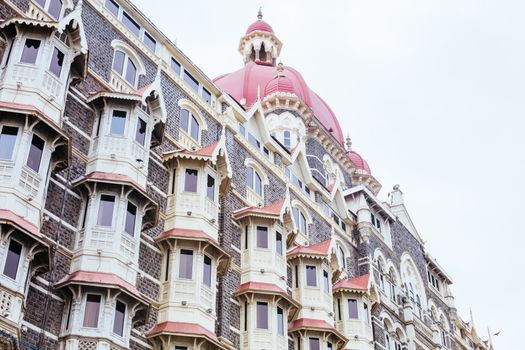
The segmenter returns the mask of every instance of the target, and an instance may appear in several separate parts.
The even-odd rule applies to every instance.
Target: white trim
[[[52,339],[56,341],[58,341],[58,336],[55,335],[47,331],[45,331],[31,323],[25,320],[21,320],[21,325],[31,329],[36,332],[41,333],[43,332],[47,337]]]

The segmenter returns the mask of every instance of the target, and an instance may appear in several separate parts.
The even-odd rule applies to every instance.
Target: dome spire
[[[347,151],[350,151],[352,146],[352,142],[350,137],[348,136],[350,135],[347,135],[346,142],[345,142],[347,149]]]
[[[259,7],[258,14],[257,16],[258,20],[262,20],[263,16],[262,11],[262,7]]]
[[[282,62],[280,61],[277,66],[277,76],[284,76],[283,71],[284,71],[284,67]]]

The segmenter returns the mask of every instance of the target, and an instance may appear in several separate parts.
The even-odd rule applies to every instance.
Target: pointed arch
[[[422,309],[426,309],[427,302],[425,290],[425,285],[417,267],[417,266],[411,256],[406,252],[401,255],[401,267],[400,269],[401,281],[405,284],[408,289],[410,285],[413,287],[415,295],[419,296],[421,301],[421,305]]]

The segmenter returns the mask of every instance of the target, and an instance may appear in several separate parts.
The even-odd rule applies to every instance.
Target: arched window
[[[308,228],[306,216],[304,214],[299,208],[295,207],[294,207],[292,211],[293,211],[294,219],[298,228],[299,232],[303,233],[303,234],[308,236]]]
[[[130,84],[134,87],[136,87],[137,77],[137,68],[136,63],[134,63],[132,59],[123,51],[119,50],[115,50],[113,62],[113,70],[116,72]]]
[[[56,20],[60,19],[61,13],[62,13],[63,1],[61,0],[36,0],[37,3],[45,10]]]
[[[259,59],[262,61],[266,61],[267,59],[267,54],[266,52],[264,43],[262,43],[261,46],[259,54]]]
[[[345,253],[343,249],[340,244],[337,244],[337,256],[339,263],[342,267],[346,269],[346,258]]]
[[[197,119],[189,110],[185,109],[181,109],[180,122],[180,127],[197,142],[199,142],[200,131],[200,127],[199,123]]]
[[[262,179],[260,175],[259,175],[257,171],[250,167],[249,166],[246,170],[247,186],[253,190],[260,196],[262,197],[263,195],[263,190]]]

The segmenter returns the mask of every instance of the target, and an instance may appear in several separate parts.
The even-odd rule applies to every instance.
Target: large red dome
[[[241,69],[231,73],[220,76],[214,79],[214,83],[230,95],[240,103],[243,98],[245,101],[245,106],[250,107],[257,99],[258,88],[261,92],[261,99],[265,98],[265,89],[270,81],[274,79],[276,75],[276,67],[269,65],[258,64],[254,62],[249,62]],[[288,92],[292,92],[297,96],[312,109],[316,117],[325,128],[330,131],[337,141],[342,145],[344,141],[342,131],[336,116],[326,102],[308,87],[301,74],[291,67],[285,66],[282,74],[290,81],[292,86],[287,88]],[[269,88],[268,93],[276,92]]]
[[[273,33],[273,28],[266,22],[261,19],[258,19],[258,20],[251,24],[248,28],[245,34],[249,34],[255,31],[261,31],[266,32]]]

